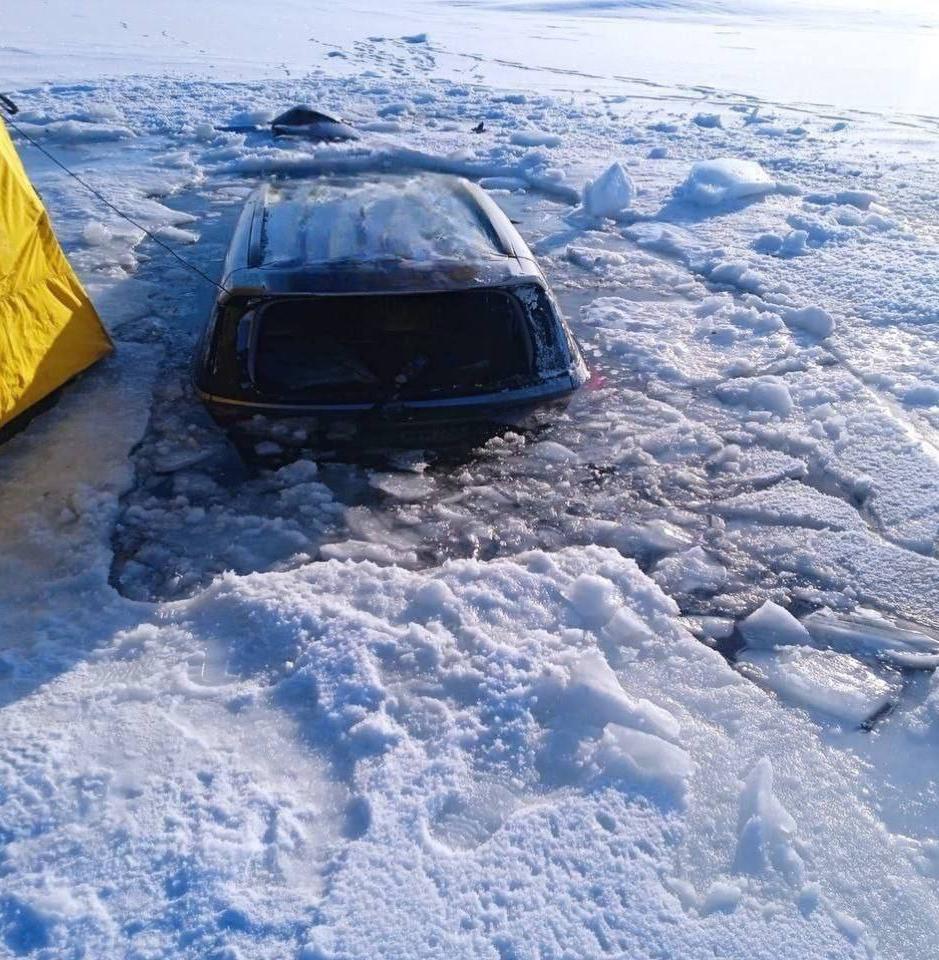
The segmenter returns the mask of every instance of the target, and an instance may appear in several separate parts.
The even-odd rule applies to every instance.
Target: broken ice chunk
[[[560,690],[552,690],[547,684],[542,692],[539,709],[545,719],[551,718],[567,726],[583,724],[602,727],[608,724],[637,728],[659,737],[674,740],[680,735],[680,724],[670,712],[644,699],[633,700],[624,690],[603,655],[597,651],[587,651],[571,666],[569,678]]]
[[[775,871],[785,877],[790,883],[797,884],[802,880],[804,865],[797,834],[797,823],[774,793],[774,771],[770,760],[764,756],[749,773],[740,796],[738,818],[738,841],[735,855],[734,868],[737,872],[754,876],[764,876]]]
[[[719,129],[723,127],[722,120],[720,114],[708,113],[698,113],[693,118],[693,122],[699,127],[711,129]]]
[[[811,639],[809,633],[803,625],[785,609],[771,601],[767,600],[762,606],[741,622],[740,629],[748,647],[762,649],[770,648],[781,645],[808,645]]]
[[[777,191],[777,184],[756,161],[732,158],[720,158],[695,163],[685,182],[676,190],[676,198],[699,206],[712,207],[744,200],[755,199]]]
[[[636,191],[632,179],[620,163],[615,162],[600,176],[594,181],[588,181],[584,187],[582,200],[584,209],[589,216],[597,218],[610,218],[614,219],[632,204]]]
[[[535,129],[527,129],[513,132],[510,137],[510,142],[515,145],[521,146],[532,147],[542,146],[551,148],[559,146],[561,142],[561,137],[547,132]]]
[[[903,668],[928,669],[939,667],[939,639],[912,624],[901,621],[892,621],[875,610],[859,607],[851,613],[843,614],[824,608],[804,618],[802,622],[816,644],[863,655],[876,657]]]
[[[713,594],[720,590],[727,581],[727,571],[720,563],[710,557],[702,547],[698,546],[686,551],[666,557],[654,567],[652,575],[657,584],[668,594],[706,593]]]
[[[870,720],[896,701],[900,688],[900,678],[891,671],[876,672],[868,666],[847,654],[807,647],[794,646],[768,650],[745,651],[738,658],[738,664],[744,673],[772,690],[783,699],[797,706],[819,711],[846,723],[858,725]]]
[[[391,498],[406,502],[414,502],[427,499],[433,491],[434,483],[432,479],[418,474],[410,474],[398,472],[375,472],[369,479],[370,486],[384,493]]]
[[[694,763],[684,749],[655,735],[615,724],[610,724],[606,728],[597,748],[595,759],[600,767],[607,775],[628,781],[633,780],[666,789],[680,798],[685,793],[687,782],[694,769]]]
[[[687,531],[662,519],[654,519],[627,529],[634,530],[641,544],[648,549],[662,551],[662,552],[680,550],[691,546],[691,536]]]
[[[688,616],[680,619],[691,633],[710,646],[716,645],[718,641],[726,639],[733,633],[734,621],[729,618],[714,616]]]

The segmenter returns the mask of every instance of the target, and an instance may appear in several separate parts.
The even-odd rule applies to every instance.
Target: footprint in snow
[[[519,799],[503,786],[493,783],[476,784],[468,793],[450,793],[439,805],[430,818],[429,827],[430,833],[435,841],[454,851],[470,851],[483,844],[500,829],[507,818],[519,805]]]

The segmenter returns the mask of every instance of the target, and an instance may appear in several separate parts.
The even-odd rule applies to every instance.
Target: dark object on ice
[[[247,203],[234,233],[221,281],[227,292],[218,298],[194,358],[194,384],[213,416],[245,446],[333,449],[353,447],[436,447],[458,438],[460,428],[523,426],[538,407],[567,397],[586,381],[587,370],[578,347],[557,308],[529,248],[495,202],[478,186],[454,177],[421,174],[295,182],[262,187]]]
[[[309,107],[300,105],[290,109],[275,118],[271,124],[273,136],[293,136],[316,141],[334,141],[355,140],[359,138],[358,133],[351,126],[336,118]]]
[[[485,126],[484,121],[480,121],[472,130],[473,133],[480,134],[485,131]]]

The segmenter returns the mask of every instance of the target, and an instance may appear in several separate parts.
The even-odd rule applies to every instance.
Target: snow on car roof
[[[267,188],[264,197],[264,224],[257,265],[271,268],[348,261],[369,262],[379,260],[431,261],[436,260],[476,260],[511,255],[463,180],[456,178],[425,174],[408,177],[389,177],[347,182],[325,181]]]
[[[226,288],[262,288],[272,292],[346,292],[356,289],[445,289],[503,282],[519,276],[529,277],[541,274],[527,247],[504,213],[480,187],[458,177],[429,173],[316,179],[264,185],[249,199],[232,241],[225,269]]]

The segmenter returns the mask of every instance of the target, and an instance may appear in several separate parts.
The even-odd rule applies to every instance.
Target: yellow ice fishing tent
[[[0,120],[0,428],[112,350],[112,344],[86,294],[59,245],[42,202],[30,182],[4,123]]]

